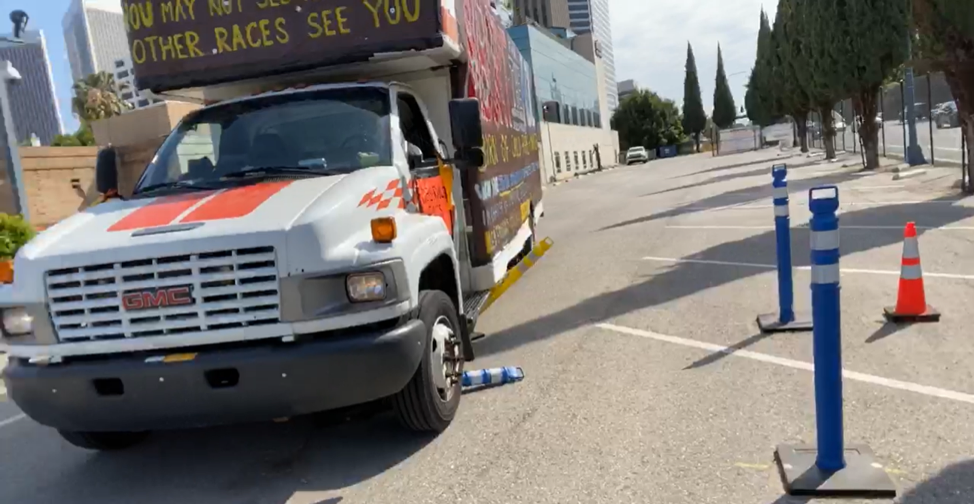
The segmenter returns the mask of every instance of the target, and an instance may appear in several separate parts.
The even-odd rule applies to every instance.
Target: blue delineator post
[[[836,214],[839,204],[837,187],[832,186],[812,189],[809,193],[809,204],[813,215],[810,220],[811,275],[812,306],[814,327],[813,332],[813,355],[815,368],[814,375],[818,453],[816,463],[819,469],[826,471],[836,471],[845,468],[843,431],[840,309],[839,239],[838,218]]]
[[[789,204],[787,185],[787,168],[785,164],[772,166],[774,215],[777,261],[777,268],[779,303],[779,323],[784,324],[792,322],[795,318],[793,307],[793,290],[790,227]]]
[[[836,214],[839,206],[838,188],[834,186],[812,188],[809,192],[809,205],[813,215],[810,220],[811,276],[811,290],[814,327],[813,332],[813,349],[817,445],[779,445],[774,453],[786,492],[791,495],[858,497],[896,497],[896,488],[889,476],[866,445],[845,445],[843,421],[840,313],[839,220]]]
[[[784,163],[772,166],[772,181],[777,267],[779,310],[778,314],[759,315],[757,321],[761,330],[765,332],[810,330],[813,322],[806,317],[797,317],[793,307],[794,303],[789,206],[789,199],[787,185],[787,167]]]

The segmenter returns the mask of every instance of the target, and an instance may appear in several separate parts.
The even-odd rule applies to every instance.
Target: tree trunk
[[[801,153],[808,153],[809,149],[808,148],[807,121],[807,112],[803,113],[797,114],[793,117],[795,119],[797,130],[798,144],[801,148]]]
[[[698,153],[700,152],[700,146],[701,140],[700,142],[701,133],[696,131],[693,135],[694,140],[695,144],[695,152]]]
[[[835,104],[825,103],[820,105],[819,112],[822,119],[822,126],[823,142],[826,153],[826,160],[834,160],[836,157],[834,140],[835,136],[834,117],[832,113]]]
[[[876,123],[875,118],[877,114],[877,98],[879,91],[879,86],[856,93],[853,97],[853,106],[855,107],[865,162],[865,170],[873,170],[879,167],[879,158],[878,149],[879,141],[878,137],[879,127]]]
[[[958,114],[962,132],[966,139],[967,157],[968,185],[967,191],[974,194],[974,169],[972,157],[974,153],[974,107],[974,62],[965,64],[957,64],[946,67],[944,73],[952,94],[957,104]]]

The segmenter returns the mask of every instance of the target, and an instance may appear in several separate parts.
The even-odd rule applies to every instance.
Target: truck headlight
[[[3,328],[6,334],[10,336],[23,336],[31,333],[33,329],[33,317],[24,307],[15,307],[11,308],[6,308],[2,309],[2,318]]]
[[[378,271],[376,272],[360,273],[348,275],[346,279],[346,289],[349,300],[353,302],[368,302],[385,300],[386,294],[386,284],[384,274]]]

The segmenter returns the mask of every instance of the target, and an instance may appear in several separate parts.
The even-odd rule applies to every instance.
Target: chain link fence
[[[914,77],[914,88],[917,142],[927,163],[938,166],[966,167],[970,160],[966,159],[966,145],[959,119],[956,102],[942,73],[927,74]],[[879,155],[887,158],[905,160],[906,147],[909,143],[909,133],[906,118],[905,88],[902,81],[884,86],[878,97],[878,113],[874,119],[879,127]],[[862,148],[858,132],[859,126],[851,99],[836,104],[833,115],[836,132],[835,147],[837,152],[862,153]],[[824,148],[820,113],[811,113],[809,119],[809,147]]]

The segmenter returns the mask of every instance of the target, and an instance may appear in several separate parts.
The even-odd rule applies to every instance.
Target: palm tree
[[[73,87],[74,95],[72,99],[72,107],[81,122],[85,123],[118,115],[130,108],[129,104],[120,98],[119,89],[112,74],[107,72],[99,72],[90,75],[76,82]]]

